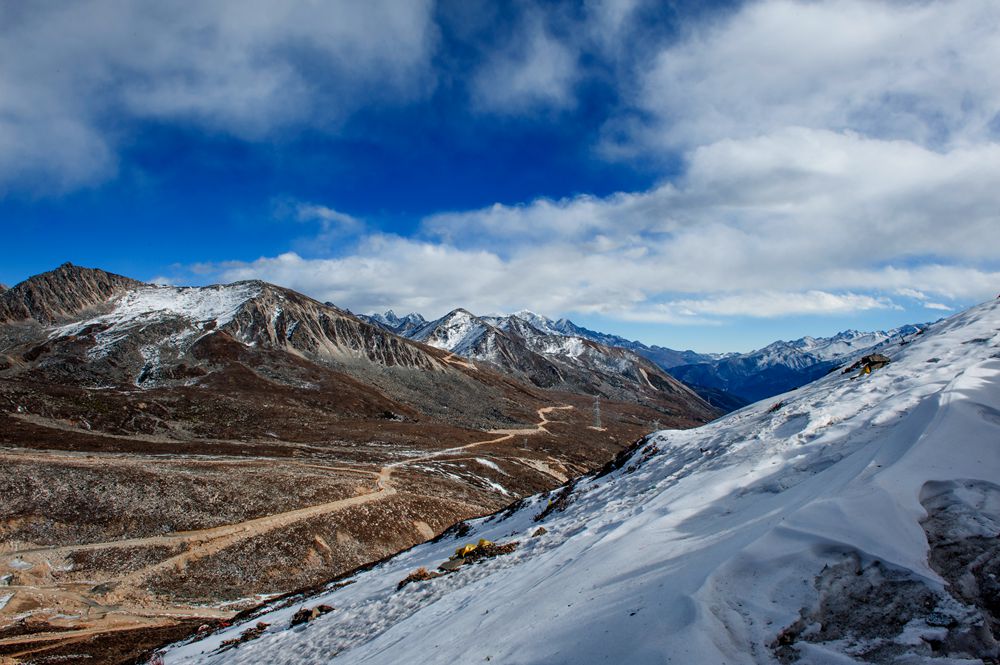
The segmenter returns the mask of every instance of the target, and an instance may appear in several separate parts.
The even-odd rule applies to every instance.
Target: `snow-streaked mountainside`
[[[777,341],[761,349],[741,354],[730,354],[724,357],[689,365],[674,366],[670,370],[671,374],[693,386],[724,391],[747,401],[754,401],[782,393],[813,381],[842,364],[862,355],[876,351],[880,346],[904,339],[917,333],[923,326],[907,325],[887,331],[863,332],[848,330],[827,338],[804,337],[794,341]]]
[[[662,368],[668,370],[673,366],[710,361],[725,357],[731,354],[702,354],[690,350],[680,351],[654,345],[650,346],[615,335],[594,331],[578,325],[565,318],[555,320],[528,310],[522,310],[508,316],[485,316],[479,318],[498,326],[504,321],[516,319],[527,323],[540,332],[555,336],[574,337],[589,340],[602,345],[626,349],[651,361]],[[379,324],[398,334],[409,337],[426,321],[422,315],[414,312],[400,319],[391,309],[383,314],[374,314],[361,317],[371,322]]]
[[[914,334],[920,330],[920,326],[906,325],[887,331],[863,332],[855,330],[847,330],[828,338],[816,338],[807,336],[791,342],[777,342],[757,352],[763,356],[774,355],[780,360],[783,350],[787,348],[796,349],[822,360],[838,359],[867,350],[891,340]]]
[[[364,359],[381,364],[444,370],[446,365],[419,348],[355,318],[348,312],[313,300],[295,292],[260,281],[247,281],[204,287],[174,287],[137,283],[101,305],[101,312],[49,329],[49,344],[66,344],[82,337],[93,338],[94,344],[86,353],[91,362],[106,360],[114,367],[121,367],[123,361],[138,362],[141,368],[135,380],[136,387],[151,388],[178,382],[174,367],[198,355],[198,344],[220,335],[252,348],[282,350],[302,357],[348,363]]]
[[[797,391],[750,406],[697,429],[657,431],[603,475],[587,477],[569,488],[529,498],[501,514],[471,522],[467,533],[426,543],[311,596],[287,598],[222,631],[166,650],[167,663],[481,663],[667,663],[712,665],[754,663],[969,663],[997,657],[1000,503],[1000,299],[929,326],[921,335],[882,348],[893,362],[869,375],[833,373]],[[459,568],[457,572],[397,589],[397,583],[420,566],[434,570],[460,545],[480,539],[519,543],[515,552]],[[335,610],[292,629],[293,612],[327,603]],[[258,638],[222,650],[222,641],[235,639],[259,622],[266,624]]]
[[[138,329],[153,325],[159,325],[168,320],[175,320],[183,326],[167,338],[166,342],[178,349],[189,347],[197,337],[228,325],[247,302],[261,295],[263,283],[242,282],[224,286],[178,288],[169,286],[144,285],[127,292],[115,301],[110,312],[55,328],[50,332],[50,338],[77,336],[87,330],[98,330],[95,335],[97,343],[87,354],[92,358],[106,355],[114,345]]]
[[[402,336],[473,359],[502,364],[505,350],[496,338],[499,332],[526,343],[533,352],[552,357],[577,358],[608,344],[587,344],[594,341],[586,335],[576,335],[571,332],[573,324],[563,319],[555,322],[545,317],[526,311],[504,316],[477,316],[460,307],[438,319],[427,322],[420,314],[410,314],[400,319],[391,310],[383,314],[363,317]],[[623,354],[616,354],[620,365],[625,365],[620,360]],[[611,345],[615,348],[626,348],[619,345]]]
[[[709,419],[719,413],[695,393],[650,361],[627,349],[607,346],[585,338],[552,331],[552,321],[527,312],[506,316],[477,316],[460,307],[438,319],[415,326],[411,325],[424,319],[414,313],[401,319],[390,311],[383,315],[364,317],[369,321],[400,335],[472,360],[488,363],[506,373],[531,382],[538,386],[646,404],[669,415],[676,412],[679,406],[701,412]]]
[[[584,338],[609,346],[624,348],[646,358],[666,370],[678,365],[712,361],[725,357],[731,354],[701,353],[690,350],[677,350],[655,345],[648,345],[616,335],[592,330],[578,325],[564,317],[554,321],[549,318],[527,310],[523,310],[512,315],[527,321],[538,328],[554,334]]]
[[[166,390],[212,386],[229,379],[226,368],[247,374],[247,381],[271,381],[292,389],[317,390],[318,379],[331,371],[346,374],[339,386],[347,392],[363,392],[369,406],[386,394],[457,424],[512,424],[504,409],[540,394],[533,387],[609,398],[634,426],[660,421],[677,427],[710,421],[720,412],[653,364],[619,349],[607,349],[557,336],[538,341],[533,351],[522,338],[489,325],[475,356],[497,358],[493,367],[483,367],[385,330],[385,323],[374,324],[337,307],[266,282],[250,281],[202,287],[156,286],[96,269],[67,265],[35,276],[0,294],[0,371],[49,384],[75,385],[83,389]],[[418,325],[420,317],[382,317],[399,325]],[[464,415],[472,405],[483,419],[469,420]],[[509,391],[518,393],[512,400],[501,396]],[[383,411],[399,414],[401,407]]]

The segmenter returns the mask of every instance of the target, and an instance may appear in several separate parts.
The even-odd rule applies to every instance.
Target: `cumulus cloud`
[[[654,60],[635,95],[634,103],[656,120],[634,139],[654,145],[690,146],[769,133],[790,126],[856,131],[870,136],[903,139],[930,146],[955,146],[996,138],[997,113],[1000,109],[1000,39],[1000,10],[992,0],[969,0],[965,2],[899,2],[771,0],[751,3],[722,20],[695,27],[688,38],[664,48]]]
[[[389,235],[376,234],[365,238],[356,253],[342,258],[308,259],[291,252],[250,262],[233,262],[210,267],[213,274],[223,281],[247,279],[263,279],[305,292],[320,300],[329,301],[356,311],[372,311],[392,307],[405,311],[443,311],[445,295],[441,286],[449,283],[448,294],[457,299],[484,299],[488,302],[498,302],[489,295],[504,278],[506,265],[488,252],[463,251],[433,243],[421,242]]]
[[[43,184],[46,193],[97,183],[116,173],[118,148],[131,123],[158,120],[190,124],[210,131],[252,140],[271,137],[289,128],[307,126],[333,130],[352,112],[375,101],[400,101],[425,95],[434,84],[430,58],[436,34],[429,0],[375,0],[361,4],[348,2],[268,2],[264,0],[214,0],[186,5],[90,0],[74,3],[11,3],[0,9],[0,153],[0,191]]]
[[[735,294],[702,299],[676,301],[667,303],[667,307],[693,314],[708,314],[726,316],[745,316],[761,318],[771,318],[794,314],[838,314],[897,307],[888,299],[853,293],[836,294],[817,290],[811,290],[804,292],[785,292],[761,291],[749,294]]]
[[[425,221],[428,234],[462,247],[494,247],[501,254],[515,256],[536,251],[540,246],[577,247],[582,254],[619,256],[626,261],[670,266],[666,290],[694,293],[742,288],[772,289],[776,284],[798,284],[804,288],[893,289],[914,286],[902,280],[930,277],[929,268],[903,269],[911,261],[953,266],[995,260],[1000,236],[1000,197],[990,184],[1000,179],[1000,146],[993,144],[938,153],[907,142],[874,140],[849,133],[793,128],[764,137],[719,142],[693,150],[686,177],[643,193],[618,194],[602,199],[590,196],[437,215]],[[933,276],[928,291],[948,295],[985,294],[990,288],[977,278],[960,285],[943,275]],[[868,270],[886,264],[892,269]]]

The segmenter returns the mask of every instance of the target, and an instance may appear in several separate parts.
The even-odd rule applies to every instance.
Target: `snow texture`
[[[618,470],[581,480],[567,489],[526,499],[502,514],[470,522],[466,534],[426,543],[351,578],[352,584],[271,606],[261,614],[204,639],[171,647],[164,655],[168,663],[458,663],[605,663],[707,665],[778,662],[774,645],[781,632],[813,611],[844,612],[843,582],[836,572],[853,565],[869,579],[890,581],[934,598],[950,599],[945,582],[929,564],[922,494],[976,513],[1000,509],[971,492],[939,491],[953,482],[976,488],[1000,480],[1000,301],[992,301],[929,327],[925,332],[883,348],[893,363],[864,377],[836,372],[796,391],[748,407],[694,430],[665,430],[648,437]],[[436,568],[460,545],[481,539],[521,542],[514,553],[460,568],[457,572],[396,590],[397,583],[418,567]],[[854,663],[864,645],[846,627],[836,639],[809,638],[808,625],[791,652],[804,663]],[[962,655],[930,661],[928,641],[941,637],[935,621],[917,617],[902,629],[879,636],[907,654],[901,663],[971,662]],[[221,654],[218,647],[260,620],[271,624],[262,636]],[[291,616],[298,608],[322,603],[337,609],[307,624],[290,629]]]
[[[128,338],[134,329],[157,324],[169,319],[181,319],[188,325],[165,342],[169,346],[178,347],[187,340],[205,330],[216,329],[230,322],[244,303],[260,294],[261,284],[254,282],[241,282],[235,284],[204,287],[178,287],[149,285],[132,290],[115,300],[113,311],[100,316],[56,328],[49,334],[52,338],[79,334],[89,328],[97,327],[101,329],[96,335],[97,344],[90,351],[91,357],[100,357],[118,342]],[[143,354],[156,355],[156,349],[149,349]]]

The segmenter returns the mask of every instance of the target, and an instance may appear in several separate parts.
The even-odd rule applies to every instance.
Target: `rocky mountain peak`
[[[453,310],[446,315],[443,319],[450,320],[455,319],[464,320],[478,318],[469,311],[464,308],[459,307]]]
[[[34,276],[0,293],[0,321],[16,321],[32,319],[47,324],[54,323],[82,312],[105,304],[113,298],[131,289],[143,286],[142,282],[101,270],[81,267],[65,262],[54,270]]]

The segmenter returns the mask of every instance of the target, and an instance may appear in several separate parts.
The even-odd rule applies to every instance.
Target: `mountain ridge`
[[[692,351],[677,351],[583,328],[565,318],[555,320],[528,310],[521,310],[513,314],[478,317],[482,321],[500,327],[513,320],[524,321],[540,331],[554,335],[587,339],[607,346],[625,349],[649,360],[690,387],[705,400],[726,412],[735,410],[754,401],[787,392],[820,377],[837,366],[875,349],[889,340],[915,334],[926,324],[901,326],[890,330],[865,332],[854,330],[841,331],[829,337],[806,336],[793,340],[778,340],[753,351],[705,354]],[[401,319],[393,313],[391,318],[384,315],[370,315],[366,318],[391,330],[405,319],[425,321],[424,317],[414,312]],[[420,336],[421,327],[407,326],[404,336]],[[431,324],[423,323],[424,330]]]
[[[383,325],[399,322],[396,329],[409,338],[479,362],[486,362],[508,373],[524,378],[541,387],[580,392],[586,394],[648,403],[669,412],[677,408],[677,400],[694,409],[695,400],[702,402],[695,392],[646,359],[626,349],[607,346],[589,339],[552,332],[535,326],[527,314],[503,316],[477,316],[463,308],[456,308],[442,317],[405,330],[406,324],[397,316],[368,317],[371,321]],[[419,314],[410,314],[409,321],[424,320]]]
[[[888,331],[861,332],[854,330],[843,331],[827,338],[805,337],[789,341],[779,340],[757,350],[741,354],[736,354],[697,364],[674,366],[671,371],[674,375],[685,382],[706,388],[724,391],[748,402],[769,398],[799,387],[819,378],[838,367],[862,355],[876,351],[882,346],[917,334],[927,324],[915,325],[908,324]]]
[[[45,324],[54,323],[91,308],[106,304],[108,300],[143,283],[135,280],[98,269],[82,268],[67,262],[53,270],[33,276],[5,290],[0,290],[0,322],[32,320]]]

